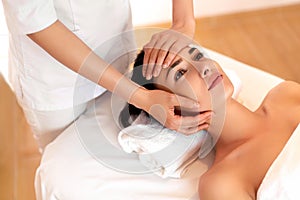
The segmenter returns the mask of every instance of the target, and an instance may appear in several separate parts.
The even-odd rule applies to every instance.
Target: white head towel
[[[146,116],[146,115],[143,111],[134,122],[132,125],[120,131],[118,138],[119,143],[125,152],[130,153],[134,152],[139,154],[139,161],[151,171],[164,178],[170,177],[179,178],[183,175],[187,166],[197,159],[201,146],[206,138],[207,132],[205,131],[201,131],[192,135],[187,136],[171,130],[164,127],[156,121]]]

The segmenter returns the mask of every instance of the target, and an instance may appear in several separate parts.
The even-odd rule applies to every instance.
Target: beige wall
[[[300,3],[300,0],[194,0],[195,14],[196,17],[211,16],[229,13],[266,8],[277,6],[287,5],[291,4]],[[133,17],[133,23],[137,26],[166,22],[171,20],[171,0],[130,0],[131,2]],[[3,13],[2,1],[0,1],[0,67],[0,73],[2,72],[6,74],[7,45],[7,31],[6,27],[5,20]]]
[[[7,74],[7,49],[8,45],[7,32],[5,20],[3,13],[2,1],[0,1],[0,73]],[[3,76],[6,78],[7,78],[7,76]]]
[[[285,5],[300,3],[300,0],[194,0],[195,13],[196,17],[211,16],[229,13],[266,8]],[[133,23],[136,25],[142,25],[151,24],[169,21],[171,18],[171,4],[172,0],[130,0],[132,8],[133,14]],[[7,33],[5,21],[3,14],[2,0],[0,2],[0,36]]]
[[[196,17],[211,16],[219,15],[228,13],[232,13],[244,11],[260,9],[293,4],[300,3],[300,0],[194,0],[195,13]],[[152,24],[170,21],[171,19],[171,4],[172,0],[130,0],[131,2],[133,14],[133,23],[136,25],[143,25]]]

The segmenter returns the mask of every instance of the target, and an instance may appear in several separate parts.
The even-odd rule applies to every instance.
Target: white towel
[[[175,178],[179,178],[183,176],[187,167],[197,159],[199,154],[200,148],[206,137],[207,133],[206,131],[201,131],[192,135],[187,136],[171,130],[164,127],[154,120],[149,118],[142,112],[134,122],[132,125],[120,131],[118,138],[119,143],[125,152],[130,153],[138,153],[140,162],[151,171],[164,178],[170,177]]]
[[[279,155],[272,164],[265,177],[258,191],[257,198],[259,200],[300,200],[300,193],[299,189],[300,181],[300,147],[299,149],[300,141],[300,123],[294,132]]]

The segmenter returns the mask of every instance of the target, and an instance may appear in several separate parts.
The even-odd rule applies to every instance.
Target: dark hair
[[[139,85],[140,85],[149,90],[153,90],[156,89],[155,84],[154,84],[152,79],[148,80],[143,76],[142,72],[144,56],[144,51],[142,50],[137,56],[134,63],[131,80]],[[124,128],[130,126],[133,120],[134,121],[142,111],[142,109],[140,109],[131,104],[127,103],[126,104],[120,113],[119,118],[120,123]],[[148,117],[149,115],[149,114],[145,112]]]

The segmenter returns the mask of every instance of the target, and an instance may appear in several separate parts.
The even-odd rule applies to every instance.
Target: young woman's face
[[[160,90],[161,89],[166,90],[173,93],[190,98],[200,103],[201,109],[203,111],[213,110],[212,97],[217,98],[226,99],[232,95],[233,90],[233,86],[228,78],[219,65],[219,64],[212,60],[204,57],[198,49],[187,47],[179,53],[180,54],[176,57],[168,68],[162,70],[160,74],[157,78],[154,78],[154,82]]]

